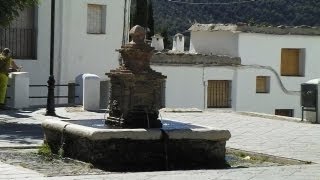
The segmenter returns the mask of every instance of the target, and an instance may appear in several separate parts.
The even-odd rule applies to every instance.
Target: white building
[[[166,107],[194,107],[202,109],[217,108],[230,108],[236,111],[248,111],[301,117],[300,96],[300,85],[312,79],[319,78],[320,56],[320,28],[298,27],[257,27],[242,25],[200,24],[195,24],[190,28],[191,36],[190,52],[208,55],[212,60],[217,59],[217,55],[223,56],[227,59],[233,57],[237,57],[241,58],[241,65],[230,63],[228,64],[207,62],[207,60],[198,60],[187,62],[181,62],[172,60],[178,57],[174,55],[167,56],[171,61],[165,60],[162,63],[158,61],[152,67],[168,76],[166,88]],[[193,56],[186,54],[185,57]],[[192,55],[196,57],[200,55]]]
[[[74,82],[76,77],[83,73],[90,73],[97,74],[102,79],[106,79],[105,73],[118,66],[119,53],[114,50],[120,48],[123,42],[127,41],[127,36],[129,21],[130,0],[56,0],[55,15],[55,39],[54,43],[55,47],[54,67],[56,84],[66,84],[70,82]],[[32,9],[25,10],[15,22],[6,30],[1,30],[0,35],[0,48],[8,47],[12,49],[14,57],[19,65],[23,65],[23,71],[29,72],[31,85],[46,85],[49,76],[50,46],[51,0],[40,1],[40,6]],[[47,96],[47,91],[46,87],[42,88],[31,87],[30,92],[30,96]],[[56,95],[66,96],[67,92],[66,88],[60,87],[56,87]],[[31,104],[45,104],[46,99],[31,99]],[[60,100],[58,103],[65,102]]]

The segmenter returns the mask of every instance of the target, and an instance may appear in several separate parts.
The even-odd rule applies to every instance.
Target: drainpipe
[[[126,34],[125,36],[126,31],[125,33],[126,29],[126,23],[127,17],[126,19],[127,7],[127,0],[125,0],[124,5],[124,10],[123,25],[123,34],[122,41],[122,45],[124,45],[126,40],[125,41],[126,38]]]
[[[203,71],[202,75],[203,87],[203,94],[204,92],[203,97],[203,108],[205,111],[206,107],[206,89],[205,74],[205,62],[203,62]]]
[[[57,71],[57,75],[58,83],[61,84],[62,80],[62,57],[63,35],[63,24],[64,20],[63,11],[64,2],[65,1],[61,0],[59,2],[58,10],[59,18],[59,32],[57,33],[59,36],[59,42],[58,53],[57,64],[58,66]],[[61,89],[59,86],[58,90],[58,94],[61,95]],[[58,99],[58,103],[62,102],[60,101],[62,100]]]
[[[122,45],[124,45],[129,42],[129,36],[130,20],[130,14],[131,0],[125,0],[124,5],[123,22],[123,30],[122,41]],[[123,62],[122,63],[122,58],[119,52],[118,56],[119,66],[122,66]]]
[[[128,38],[129,34],[128,36],[130,25],[130,14],[131,0],[125,0],[124,9],[124,15],[123,22],[124,20],[123,28],[123,32],[122,45],[126,44],[126,42],[127,44],[129,40]]]

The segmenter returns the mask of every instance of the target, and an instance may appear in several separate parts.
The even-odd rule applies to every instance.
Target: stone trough
[[[207,169],[226,168],[225,156],[226,150],[225,148],[226,142],[231,136],[229,131],[225,130],[215,130],[201,127],[177,129],[172,128],[150,129],[101,129],[75,124],[71,122],[47,120],[41,123],[45,134],[45,140],[49,145],[53,153],[64,152],[64,156],[67,157],[91,163],[100,168],[111,171],[146,171],[165,170],[188,169]]]

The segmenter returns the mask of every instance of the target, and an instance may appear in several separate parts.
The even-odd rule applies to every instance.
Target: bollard
[[[100,80],[99,76],[92,74],[81,74],[83,75],[77,77],[76,81],[80,86],[76,88],[77,89],[77,95],[79,95],[80,103],[82,103],[83,107],[84,110],[95,111],[100,109]]]
[[[9,78],[10,87],[8,90],[8,95],[10,98],[7,103],[8,105],[9,106],[17,109],[28,108],[30,104],[29,97],[29,73],[25,72],[12,72],[14,73],[10,73]]]

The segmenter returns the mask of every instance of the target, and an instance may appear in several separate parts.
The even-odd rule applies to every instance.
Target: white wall
[[[280,74],[281,62],[281,48],[305,48],[306,52],[305,63],[305,77],[290,77],[282,76],[281,78],[287,89],[292,90],[300,90],[300,84],[305,82],[309,80],[319,78],[320,74],[319,71],[320,63],[319,56],[320,58],[320,53],[319,49],[320,45],[320,37],[314,36],[304,36],[282,35],[273,35],[246,33],[241,33],[239,39],[239,50],[240,56],[242,60],[242,64],[248,65],[249,64],[256,64],[274,67],[273,68]]]
[[[231,87],[231,93],[232,109],[236,111],[244,111],[274,114],[276,109],[293,109],[296,117],[301,117],[301,110],[299,105],[300,101],[300,95],[288,95],[283,92],[275,74],[271,70],[258,69],[250,67],[237,68],[235,67],[204,67],[170,66],[151,66],[155,70],[161,72],[168,77],[166,85],[166,107],[171,108],[192,108],[207,109],[207,92],[208,80],[228,80],[232,82]],[[270,93],[256,93],[256,76],[270,76]]]
[[[206,98],[207,94],[207,80],[233,80],[234,76],[234,69],[226,67],[205,67],[207,68],[199,67],[177,66],[152,66],[153,69],[157,71],[162,73],[167,76],[166,87],[166,107],[171,108],[194,108],[205,109],[207,106],[207,102]],[[235,96],[236,91],[232,92],[232,97]]]
[[[194,52],[202,54],[224,55],[226,55],[232,57],[237,57],[239,56],[238,49],[238,39],[239,34],[225,31],[226,32],[217,32],[219,31],[211,32],[202,32],[198,31],[200,32],[191,32],[190,52]]]
[[[320,73],[318,69],[320,66],[319,56],[320,58],[320,52],[318,49],[320,46],[320,37],[312,36],[275,35],[258,34],[250,33],[241,33],[239,39],[239,52],[242,60],[242,64],[248,65],[257,64],[267,66],[271,66],[280,76],[281,60],[281,48],[301,48],[306,50],[305,65],[305,77],[291,77],[281,76],[281,80],[288,91],[300,91],[300,85],[306,81],[320,77]],[[255,70],[243,70],[239,71],[238,82],[242,88],[250,87],[245,91],[238,89],[238,97],[237,110],[249,110],[274,114],[274,109],[294,109],[296,118],[301,116],[300,101],[300,96],[293,96],[284,94],[276,80],[276,76],[269,71]],[[255,77],[265,73],[271,75],[271,94],[255,94],[251,88],[255,88]],[[252,100],[248,101],[249,97],[252,97]],[[256,102],[265,102],[261,104]]]
[[[239,68],[237,71],[237,78],[236,80],[238,84],[237,92],[236,111],[242,111],[257,112],[271,114],[275,114],[275,109],[293,109],[295,116],[299,117],[301,112],[300,105],[299,107],[300,101],[300,95],[289,95],[284,93],[279,84],[276,75],[269,70],[265,70],[252,68]],[[270,76],[270,93],[256,93],[256,76]]]
[[[91,73],[99,75],[102,80],[107,79],[106,73],[118,66],[118,54],[115,50],[120,48],[122,43],[124,20],[124,0],[56,0],[55,39],[55,44],[54,73],[57,84],[66,84],[70,82],[74,82],[75,77],[83,73]],[[17,60],[17,64],[22,65],[24,70],[30,73],[30,84],[46,84],[49,76],[50,48],[50,37],[51,1],[41,1],[38,11],[38,39],[37,60]],[[97,35],[87,34],[87,4],[94,4],[107,5],[106,34]],[[47,96],[47,88],[30,88],[31,96]],[[31,105],[46,104],[46,99],[31,99]],[[56,95],[67,95],[67,88],[60,88],[56,87]],[[56,103],[67,102],[61,100]]]
[[[41,1],[40,5],[38,8],[38,12],[39,16],[37,18],[38,23],[37,28],[38,26],[37,35],[38,33],[37,44],[38,48],[37,49],[37,60],[24,59],[20,59],[16,60],[16,63],[23,66],[23,71],[29,72],[30,84],[46,84],[49,76],[49,72],[50,50],[50,13],[51,1]],[[30,88],[30,96],[47,96],[47,88]],[[42,104],[46,102],[46,99],[38,100],[40,99],[31,99],[31,104]]]
[[[105,73],[111,71],[109,70],[114,69],[119,66],[118,59],[120,54],[114,50],[121,48],[123,32],[124,8],[124,1],[114,0],[70,0],[66,1],[63,1],[63,21],[62,25],[63,27],[61,41],[62,39],[61,48],[61,57],[58,57],[58,62],[57,66],[61,67],[61,72],[57,72],[59,75],[59,83],[67,83],[74,80],[77,75],[84,73],[89,73],[98,75],[102,80],[107,79]],[[87,34],[87,5],[90,4],[97,4],[106,5],[106,34]],[[66,91],[61,90],[60,94],[66,94]]]
[[[159,71],[168,76],[166,94],[167,107],[195,107],[203,109],[207,107],[207,80],[232,80],[232,108],[237,111],[247,111],[274,114],[276,109],[294,109],[294,117],[301,117],[300,96],[299,92],[301,84],[309,80],[319,78],[320,72],[318,69],[320,66],[320,52],[318,49],[320,46],[320,37],[310,36],[276,35],[272,35],[249,33],[240,33],[238,41],[236,34],[222,32],[193,32],[192,37],[193,41],[192,45],[196,47],[196,52],[208,54],[232,54],[241,57],[242,64],[249,66],[239,67],[209,67],[163,66],[154,66],[154,69]],[[298,48],[305,49],[305,77],[288,77],[280,75],[281,57],[281,48]],[[256,93],[256,76],[270,76],[270,93]],[[279,77],[284,87],[290,93],[284,92],[278,79]],[[276,73],[272,71],[260,66],[269,66],[274,69]],[[260,67],[254,66],[259,64]]]
[[[91,73],[96,74],[102,78],[106,78],[105,73],[118,66],[118,61],[119,53],[114,50],[121,48],[123,28],[124,1],[114,0],[69,0],[64,2],[63,14],[64,14],[63,30],[62,34],[63,38],[61,54],[62,54],[61,61],[61,73],[60,82],[66,82],[74,80],[76,76],[82,73]],[[87,3],[96,4],[107,5],[106,34],[87,34]]]

